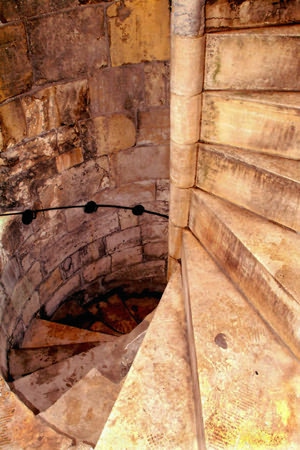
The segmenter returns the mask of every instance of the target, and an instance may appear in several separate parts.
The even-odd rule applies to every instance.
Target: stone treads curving
[[[229,201],[269,219],[299,232],[300,228],[300,162],[267,155],[259,154],[227,146],[199,144],[196,186],[206,191]]]
[[[186,325],[180,273],[177,267],[168,284],[148,330],[147,334],[128,374],[121,391],[96,447],[97,450],[150,449],[197,449],[197,443],[195,417]]]
[[[151,319],[151,315],[149,315],[133,330],[128,334],[120,337],[111,342],[102,342],[95,347],[85,352],[75,355],[57,363],[34,372],[16,380],[10,384],[12,390],[19,395],[26,405],[36,412],[44,411],[60,398],[63,394],[84,377],[91,369],[96,368],[102,375],[106,377],[114,383],[119,383],[127,373],[131,365],[137,351],[143,339]]]
[[[189,288],[192,323],[192,331],[195,339],[203,419],[205,429],[206,449],[211,450],[233,449],[240,450],[248,448],[258,449],[297,450],[300,445],[299,429],[300,425],[299,409],[300,405],[300,364],[265,323],[257,312],[222,272],[191,232],[185,230],[183,238],[183,249]]]
[[[57,432],[46,424],[43,420],[34,416],[34,414],[19,400],[15,394],[11,392],[2,377],[0,377],[0,422],[1,426],[0,435],[0,448],[4,450],[16,450],[40,448],[44,450],[52,450],[56,449],[63,450],[88,450],[91,448],[87,444],[81,443],[75,445],[71,439]]]
[[[202,191],[195,188],[192,193],[189,226],[193,233],[259,312],[298,358],[300,355],[300,285],[299,281],[300,259],[300,236],[296,233]]]
[[[203,106],[201,122],[201,140],[205,142],[227,145],[241,148],[241,153],[246,149],[260,153],[264,153],[299,160],[300,158],[299,148],[300,136],[300,92],[277,92],[267,93],[263,92],[255,93],[248,92],[208,91],[203,94]],[[300,37],[299,39],[298,49],[300,53]],[[291,57],[291,61],[299,59]],[[256,87],[248,86],[248,90]],[[295,90],[300,88],[295,85]],[[287,64],[288,70],[291,65]]]
[[[121,388],[122,383],[118,384],[114,383],[99,373],[96,369],[92,369],[89,373],[64,394],[49,408],[44,412],[38,415],[47,422],[50,426],[68,436],[75,438],[77,442],[83,441],[93,446],[95,446],[105,423]]]

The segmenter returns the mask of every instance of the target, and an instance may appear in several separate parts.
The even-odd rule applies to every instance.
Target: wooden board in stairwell
[[[99,342],[105,342],[112,341],[116,338],[110,335],[82,329],[52,322],[40,319],[33,319],[29,327],[26,332],[20,348],[32,348],[47,347],[53,345],[63,345],[75,343],[92,342],[98,341]]]
[[[300,36],[300,24],[283,27],[269,27],[245,30],[211,33],[206,36],[206,43],[204,90],[222,90],[226,89],[241,90],[279,90],[300,91],[299,64]]]
[[[185,231],[183,237],[184,260],[187,266],[187,278],[192,316],[193,331],[195,339],[200,389],[207,450],[233,450],[257,449],[298,450],[300,446],[299,428],[300,424],[299,410],[300,406],[300,364],[261,318],[257,312],[238,291],[212,259],[198,241],[189,231]]]
[[[272,223],[265,219],[204,192],[198,189],[194,189],[192,195],[189,227],[193,233],[249,300],[281,338],[290,348],[299,359],[300,356],[300,283],[299,279],[300,263],[300,237],[297,233]]]
[[[246,149],[260,153],[264,153],[292,159],[300,160],[300,93],[288,93],[282,92],[278,93],[237,93],[225,91],[221,92],[204,92],[203,97],[203,106],[201,122],[201,141]]]
[[[294,161],[255,153],[226,146],[199,144],[198,151],[198,161],[196,181],[197,187],[267,218],[299,232],[300,228],[300,161]]]

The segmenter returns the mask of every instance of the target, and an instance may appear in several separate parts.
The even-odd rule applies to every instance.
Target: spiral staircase
[[[167,287],[157,307],[138,324],[134,323],[134,310],[126,306],[125,330],[118,329],[116,319],[109,329],[94,325],[93,330],[85,330],[36,318],[28,329],[21,347],[10,352],[10,370],[13,380],[8,384],[1,379],[0,448],[11,450],[40,448],[45,449],[202,449],[216,450],[227,449],[296,450],[300,448],[300,284],[299,280],[300,258],[300,93],[299,62],[300,26],[266,23],[226,30],[215,30],[196,37],[188,18],[187,28],[176,35],[176,21],[173,29],[174,55],[186,48],[192,61],[202,61],[202,80],[177,92],[180,67],[176,66],[173,73],[173,126],[171,156],[170,275]],[[197,2],[190,2],[177,20],[196,14],[194,8]],[[192,62],[184,78],[194,80],[195,68]],[[187,182],[185,168],[188,163],[193,170],[192,182]],[[174,14],[183,6],[174,2]],[[182,119],[182,135],[177,129]],[[197,131],[190,131],[194,123]],[[196,83],[198,91],[192,92]]]

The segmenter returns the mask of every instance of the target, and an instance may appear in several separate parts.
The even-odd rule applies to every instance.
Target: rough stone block
[[[170,68],[168,62],[153,61],[144,64],[145,84],[145,101],[148,106],[159,106],[168,105],[170,97],[169,93],[170,89]]]
[[[171,182],[170,189],[170,219],[175,226],[182,227],[186,227],[188,223],[188,219],[190,203],[190,189],[185,189],[179,188]]]
[[[167,178],[169,174],[169,145],[161,145],[159,146],[137,147],[114,154],[111,159],[116,181],[119,185],[145,180],[160,178]]]
[[[45,305],[45,311],[48,316],[51,316],[60,304],[69,296],[73,293],[80,288],[80,277],[78,274],[69,279],[62,285]],[[42,300],[41,303],[42,305]]]
[[[107,253],[113,253],[121,250],[127,248],[134,247],[140,244],[141,240],[140,227],[135,227],[133,228],[128,228],[119,232],[118,232],[106,237],[106,247]]]
[[[167,240],[163,240],[159,242],[150,242],[144,246],[144,254],[146,259],[153,259],[155,258],[160,259],[164,259],[167,257],[168,251]]]
[[[41,83],[63,79],[72,78],[79,76],[83,73],[98,69],[106,65],[108,60],[107,53],[107,47],[105,39],[103,6],[97,6],[65,11],[49,16],[44,16],[32,19],[28,23],[29,40],[36,82]]]
[[[39,295],[37,291],[35,291],[30,298],[26,303],[22,312],[22,320],[24,324],[25,327],[27,327],[36,313],[39,311],[40,307],[40,299]]]
[[[84,280],[88,282],[92,282],[93,281],[97,278],[102,277],[107,274],[111,272],[111,259],[110,255],[100,259],[84,268],[83,273]]]
[[[140,246],[136,246],[138,247],[126,248],[126,249],[122,251],[118,251],[112,254],[112,272],[116,271],[122,268],[127,265],[138,264],[136,263],[141,263],[143,259],[142,247]]]
[[[189,38],[175,35],[173,38],[171,59],[173,62],[172,70],[171,91],[179,95],[188,95],[192,96],[201,93],[203,85],[203,77],[205,61],[204,57],[205,53],[205,37]]]
[[[141,228],[142,234],[142,240],[143,244],[165,240],[167,240],[168,232],[168,223],[166,219],[164,222],[151,222],[143,224]]]
[[[182,237],[182,228],[180,227],[175,226],[170,220],[169,223],[169,227],[168,231],[169,239],[168,241],[169,245],[169,256],[174,259],[178,261],[181,257]]]
[[[1,280],[5,289],[9,296],[10,295],[11,295],[20,277],[20,269],[17,261],[16,258],[12,258],[4,267],[2,271],[2,275]]]
[[[0,121],[1,131],[3,142],[3,149],[5,149],[19,143],[21,141],[25,138],[27,134],[26,123],[20,99],[16,99],[8,103],[0,106]]]
[[[205,16],[204,12],[205,0],[188,0],[190,1],[173,0],[172,5],[173,16],[172,25],[172,30],[175,35],[188,36],[192,36],[190,37],[201,35],[204,33],[205,21]]]
[[[171,134],[173,141],[179,144],[192,144],[198,142],[199,139],[200,127],[201,99],[201,95],[191,96],[193,97],[187,96],[171,94]]]
[[[0,70],[0,102],[8,98],[21,93],[25,91],[31,87],[33,75],[31,65],[28,56],[28,51],[24,25],[20,23],[21,24],[5,25],[0,27],[0,59],[1,63]]]
[[[221,90],[226,89],[243,90],[285,90],[300,91],[300,85],[298,59],[300,36],[300,25],[294,25],[287,27],[269,27],[253,30],[240,30],[238,33],[234,32],[207,34],[207,40],[205,62],[205,72],[204,85],[205,89]]]
[[[103,114],[114,114],[112,113],[127,111],[134,115],[134,111],[142,104],[144,97],[144,79],[143,64],[124,67],[108,68],[97,72],[93,72],[89,80],[91,104],[90,105],[91,115],[96,116]]]
[[[95,197],[95,201],[100,204],[114,204],[124,206],[134,206],[134,205],[149,201],[153,201],[155,198],[155,181],[142,181],[140,182],[130,183],[114,189],[106,189],[98,193]],[[133,225],[135,219],[131,212],[130,213],[132,217]]]
[[[59,10],[59,9],[75,7],[78,6],[78,0],[39,0],[38,2],[30,0],[23,1],[19,2],[11,2],[11,0],[2,0],[0,6],[0,13],[1,21],[6,22],[21,19],[19,18],[35,16]]]
[[[56,164],[58,172],[62,172],[69,169],[74,166],[81,164],[84,161],[82,149],[80,148],[75,148],[70,151],[57,156],[56,159]]]
[[[44,279],[40,286],[39,291],[41,302],[41,304],[45,304],[52,297],[56,290],[60,287],[63,282],[63,281],[59,268],[56,268],[50,275],[48,278]]]
[[[195,169],[197,154],[197,144],[179,144],[171,141],[170,151],[171,155],[170,160],[170,178],[173,183],[179,187],[184,188],[188,188],[194,186],[195,176]]]
[[[156,181],[156,200],[159,201],[165,202],[169,202],[169,179],[163,180],[165,179],[161,179]]]
[[[169,5],[168,0],[161,0],[157,1],[149,0],[129,0],[124,1],[117,1],[106,10],[109,18],[110,44],[110,49],[112,64],[114,66],[118,66],[123,64],[136,63],[144,61],[158,60],[160,61],[169,59],[169,50],[170,46],[169,39]]]
[[[206,2],[206,29],[209,30],[221,28],[233,28],[250,27],[274,24],[275,25],[296,22],[300,20],[299,0],[290,0],[287,2],[275,2],[272,0],[262,0],[258,2],[252,2],[248,0],[240,2],[235,2],[234,6],[230,1],[221,0],[210,2]]]
[[[165,273],[165,261],[146,261],[148,262],[143,262],[133,265],[123,267],[123,268],[108,275],[104,279],[104,284],[112,286],[115,282],[119,287],[122,283],[126,284],[129,282],[137,281],[146,282],[149,278],[153,280],[153,284],[165,281],[166,274]]]
[[[138,217],[133,215],[132,211],[130,210],[124,210],[120,209],[118,212],[119,219],[121,228],[122,230],[130,227],[134,227],[138,225]]]
[[[123,114],[115,114],[109,117],[103,116],[94,118],[95,138],[97,144],[98,154],[103,155],[126,149],[135,145],[136,137],[136,130],[133,122]]]
[[[138,114],[138,132],[137,145],[143,145],[154,144],[158,145],[166,143],[169,141],[170,133],[170,113],[169,108],[161,109],[156,108],[148,111],[140,111]]]

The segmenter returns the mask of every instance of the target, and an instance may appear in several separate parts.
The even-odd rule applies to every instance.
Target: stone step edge
[[[239,290],[259,313],[265,322],[272,328],[274,332],[298,359],[300,359],[300,306],[292,296],[280,285],[260,262],[255,257],[255,256],[231,230],[204,201],[197,196],[197,190],[192,191],[189,223],[189,227],[194,236],[198,239],[208,253]],[[271,294],[267,297],[273,303],[269,304],[263,302],[259,303],[257,299],[250,295],[251,285],[249,287],[249,278],[238,269],[238,257],[241,252],[245,253],[252,266],[252,280],[254,275],[259,282],[256,282],[256,294],[260,293],[262,298],[266,297],[267,290]],[[226,242],[227,247],[219,248],[211,234],[207,233],[209,228],[212,224],[213,221],[213,228],[217,233],[223,230],[222,243]],[[198,219],[196,224],[196,218],[194,212],[201,206],[202,219],[200,228]],[[232,261],[231,269],[225,268],[225,264],[229,254]],[[208,197],[211,195],[199,190]],[[220,203],[225,201],[219,199]]]

